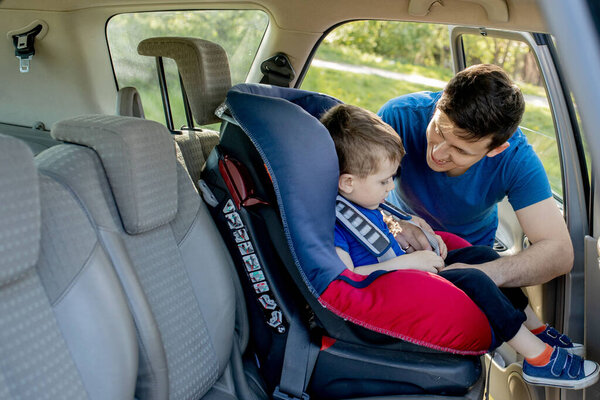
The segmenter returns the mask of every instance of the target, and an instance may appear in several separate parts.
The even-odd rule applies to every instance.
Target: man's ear
[[[501,153],[505,150],[510,146],[510,143],[508,141],[489,151],[486,155],[486,156],[491,157],[493,157]]]
[[[343,194],[348,194],[352,193],[353,189],[354,189],[353,184],[354,179],[353,175],[345,173],[340,175],[338,183],[338,190]]]

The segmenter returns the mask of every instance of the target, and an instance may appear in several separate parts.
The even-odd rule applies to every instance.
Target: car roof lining
[[[443,0],[377,0],[366,2],[362,0],[329,0],[325,2],[316,0],[288,0],[283,2],[276,0],[256,0],[251,3],[237,0],[222,0],[218,2],[207,0],[181,1],[152,0],[33,0],[25,2],[18,0],[4,0],[0,5],[0,9],[28,10],[60,12],[74,12],[94,8],[104,8],[115,13],[148,10],[238,8],[262,8],[271,14],[272,20],[280,29],[310,32],[323,32],[333,25],[346,21],[358,19],[384,19],[451,24],[464,24],[493,28],[545,32],[545,23],[535,0]],[[508,22],[502,22],[502,4],[506,5],[508,12]],[[425,15],[420,15],[425,8],[430,11]],[[318,8],[323,12],[313,13]]]

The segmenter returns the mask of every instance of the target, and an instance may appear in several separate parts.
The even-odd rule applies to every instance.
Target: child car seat
[[[339,277],[347,274],[333,247],[333,228],[335,221],[335,199],[337,192],[338,163],[333,143],[326,129],[317,119],[323,112],[340,101],[328,96],[306,91],[252,84],[236,85],[228,94],[226,106],[231,114],[223,113],[224,122],[220,143],[210,155],[203,173],[204,197],[212,207],[211,211],[236,260],[245,288],[251,319],[254,350],[276,398],[303,397],[303,389],[320,398],[336,398],[396,394],[430,394],[478,396],[481,389],[481,365],[477,357],[443,353],[409,343],[425,344],[432,348],[473,355],[485,352],[490,343],[489,325],[481,313],[460,290],[452,287],[463,310],[428,303],[426,299],[414,299],[408,307],[415,312],[422,310],[409,326],[399,318],[407,332],[382,329],[353,315],[351,309],[339,310],[332,303],[336,296],[324,297],[333,281],[339,285]],[[459,325],[452,331],[434,332],[436,327],[418,322],[429,312],[438,315],[462,312],[464,323],[475,322],[476,327]],[[440,279],[412,270],[406,281],[441,288]],[[302,384],[291,384],[289,367],[298,369],[292,374],[301,376]],[[426,293],[426,287],[417,287],[412,296]],[[315,344],[321,346],[316,357],[311,351]],[[454,334],[454,342],[445,340],[445,334]],[[311,367],[314,362],[314,373],[309,383]],[[382,282],[386,274],[374,280]]]

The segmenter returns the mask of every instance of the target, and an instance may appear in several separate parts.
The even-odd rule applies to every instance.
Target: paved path
[[[318,67],[354,73],[379,76],[390,79],[405,81],[441,89],[446,85],[445,81],[435,79],[413,74],[408,74],[395,72],[372,67],[339,63],[314,59],[311,64]],[[537,106],[548,107],[547,99],[544,97],[524,94],[524,96],[526,103]]]

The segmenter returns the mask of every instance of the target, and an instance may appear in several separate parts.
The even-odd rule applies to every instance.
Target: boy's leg
[[[454,263],[476,264],[480,264],[498,259],[500,257],[497,252],[490,247],[486,246],[473,246],[449,251],[445,261],[447,266]],[[525,310],[529,303],[528,298],[519,287],[515,288],[499,288],[502,292],[518,310]]]
[[[457,269],[453,270],[442,271],[438,274],[443,277],[465,292],[484,313],[486,315],[495,334],[500,340],[507,341],[511,339],[516,335],[526,318],[523,311],[515,308],[511,302],[487,275],[481,271],[476,269]]]
[[[506,342],[526,357],[523,363],[523,377],[528,383],[549,386],[554,386],[575,389],[580,389],[591,385],[598,381],[600,368],[597,363],[583,359],[568,352],[564,347],[552,347],[544,343],[523,325],[526,317],[524,312],[516,308],[485,273],[476,269],[458,269],[456,270],[441,271],[439,275],[450,281],[465,292],[482,310],[487,317],[497,337]]]
[[[525,312],[526,318],[524,325],[543,341],[553,346],[564,347],[574,354],[582,356],[585,351],[583,345],[578,343],[573,343],[569,337],[561,334],[552,327],[543,323],[535,314],[529,304],[528,298],[523,292],[521,288],[499,288],[517,310],[521,310]],[[486,262],[492,261],[500,257],[492,248],[485,246],[473,246],[455,250],[449,252],[446,261],[447,265],[458,262],[469,264],[480,264]]]

